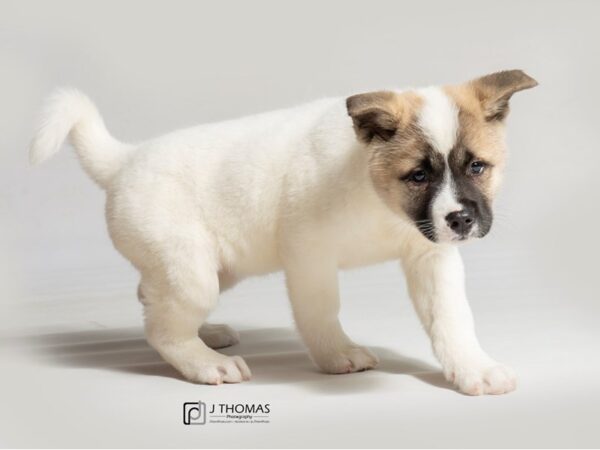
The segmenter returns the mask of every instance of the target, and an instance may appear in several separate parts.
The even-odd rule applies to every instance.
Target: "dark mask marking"
[[[435,242],[436,236],[432,216],[432,205],[434,200],[442,186],[447,168],[443,155],[433,149],[427,144],[427,148],[423,150],[423,159],[420,166],[427,173],[427,182],[420,186],[409,186],[408,205],[404,208],[408,215],[412,218],[420,232],[428,239]]]
[[[483,237],[489,232],[493,221],[493,214],[489,200],[485,195],[482,189],[481,185],[489,174],[485,171],[480,175],[471,175],[469,172],[469,165],[474,159],[473,154],[463,145],[459,142],[451,151],[448,157],[449,166],[453,179],[457,201],[472,215],[478,225],[479,231],[479,237]]]

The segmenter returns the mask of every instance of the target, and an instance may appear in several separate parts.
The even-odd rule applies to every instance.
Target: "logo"
[[[230,403],[221,403],[208,405],[200,400],[196,402],[187,402],[183,403],[183,423],[186,425],[204,425],[208,423],[270,423],[271,404],[267,403]]]
[[[196,402],[187,402],[183,404],[183,423],[186,425],[202,425],[206,424],[206,404],[201,401]]]

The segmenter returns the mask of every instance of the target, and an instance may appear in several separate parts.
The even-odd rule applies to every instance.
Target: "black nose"
[[[470,232],[473,226],[474,220],[472,214],[467,210],[463,210],[450,213],[445,218],[448,225],[458,236],[464,237]]]

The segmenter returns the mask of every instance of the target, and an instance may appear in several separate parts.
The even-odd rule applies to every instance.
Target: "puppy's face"
[[[435,242],[450,242],[485,236],[490,230],[493,218],[492,203],[501,178],[505,159],[504,120],[508,112],[508,101],[515,92],[536,86],[537,82],[521,71],[516,70],[492,74],[458,86],[436,87],[404,92],[385,91],[355,95],[347,99],[348,114],[352,117],[358,138],[367,145],[369,153],[369,170],[375,188],[386,204],[393,210],[410,218],[425,237]]]

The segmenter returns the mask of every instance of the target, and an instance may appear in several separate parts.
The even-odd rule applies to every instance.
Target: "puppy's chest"
[[[401,244],[407,237],[400,227],[382,223],[373,223],[362,221],[348,222],[339,227],[336,233],[336,245],[338,261],[341,268],[347,268],[368,265],[399,258]]]

